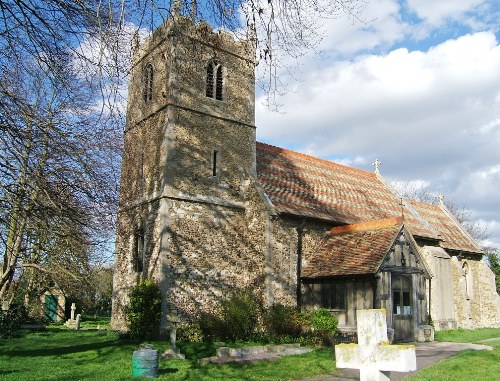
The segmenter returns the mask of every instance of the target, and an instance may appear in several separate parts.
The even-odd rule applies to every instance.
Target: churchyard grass
[[[464,351],[453,357],[442,361],[434,365],[420,371],[413,376],[408,378],[408,381],[427,381],[456,380],[479,381],[497,381],[500,374],[500,328],[489,328],[487,329],[465,330],[460,329],[447,331],[436,332],[436,340],[440,341],[461,342],[471,342],[476,343],[481,340],[492,338],[499,338],[498,340],[484,342],[480,343],[494,347],[493,351],[478,351],[470,350]]]
[[[435,332],[435,337],[436,341],[450,342],[475,343],[481,340],[492,338],[500,337],[500,328],[481,328],[472,330],[459,329],[443,331],[439,331]]]
[[[139,347],[140,342],[120,339],[116,334],[105,331],[90,330],[86,331],[74,331],[59,327],[53,327],[41,332],[26,333],[18,337],[0,342],[0,380],[5,381],[32,381],[36,380],[51,381],[82,380],[134,380],[131,376],[132,352]],[[267,380],[282,381],[322,374],[331,373],[335,368],[331,349],[321,349],[299,356],[287,356],[275,361],[258,361],[250,363],[218,365],[198,362],[199,358],[207,357],[215,354],[215,345],[205,343],[181,343],[177,344],[187,356],[187,360],[160,360],[158,380],[181,381],[197,380],[201,381],[224,380],[262,381]],[[154,346],[161,354],[169,344],[165,341],[155,341]]]
[[[104,330],[72,331],[60,326],[47,328],[47,331],[26,333],[18,337],[0,342],[0,380],[5,381],[33,381],[37,380],[50,381],[83,380],[134,380],[131,376],[131,363],[133,351],[139,347],[139,342],[121,339],[115,334]],[[159,380],[184,381],[196,380],[203,381],[223,380],[234,381],[284,381],[331,373],[336,369],[331,349],[320,349],[304,355],[284,357],[277,361],[259,361],[250,363],[217,365],[198,362],[198,359],[215,354],[215,345],[207,343],[181,343],[178,345],[189,360],[160,360]],[[500,372],[500,339],[484,343],[494,347],[494,351],[465,351],[456,356],[422,370],[408,379],[409,381],[440,380],[496,381]],[[472,331],[460,330],[437,332],[435,337],[441,341],[472,342],[500,336],[500,329],[481,329]],[[155,341],[154,346],[161,354],[167,347],[167,341]]]

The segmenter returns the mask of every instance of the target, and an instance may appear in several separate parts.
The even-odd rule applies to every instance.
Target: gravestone
[[[75,325],[74,329],[77,330],[81,329],[80,328],[81,319],[81,315],[79,313],[76,317],[75,321]]]
[[[386,313],[385,309],[376,309],[372,310],[357,310],[357,328],[358,344],[339,344],[335,346],[335,350],[336,364],[337,368],[348,368],[360,370],[360,381],[385,381],[391,379],[384,372],[392,371],[407,372],[416,370],[416,357],[415,346],[411,345],[390,345],[387,339],[387,334]]]
[[[72,303],[71,308],[71,318],[69,319],[74,320],[75,320],[75,318],[76,304],[74,303]]]
[[[75,318],[76,304],[74,303],[72,303],[71,308],[71,318],[66,321],[65,325],[70,329],[72,329],[79,330],[80,326],[80,322],[81,316],[79,313],[76,317],[76,320]]]

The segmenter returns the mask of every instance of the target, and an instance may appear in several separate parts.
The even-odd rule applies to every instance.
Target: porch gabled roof
[[[302,278],[326,278],[338,276],[375,274],[378,270],[384,258],[401,231],[404,227],[402,218],[394,218],[336,227],[330,230],[317,251],[302,269]]]

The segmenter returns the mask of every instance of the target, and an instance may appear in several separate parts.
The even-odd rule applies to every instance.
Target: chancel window
[[[142,272],[144,268],[144,256],[145,250],[144,229],[139,229],[135,232],[134,236],[133,259],[134,270],[137,272]]]
[[[465,298],[470,301],[471,284],[470,286],[471,280],[470,271],[469,266],[467,262],[464,262],[462,266],[462,274],[464,282],[465,294]]]
[[[346,310],[346,284],[341,282],[335,283],[325,283],[321,284],[321,306],[322,308],[338,310]]]
[[[146,103],[151,101],[153,97],[153,68],[152,64],[147,64],[144,69],[143,76],[143,98]]]
[[[210,62],[207,66],[206,81],[206,96],[221,101],[223,100],[223,86],[224,82],[223,77],[223,67],[219,64],[214,63]]]
[[[407,278],[403,276],[395,276],[392,280],[393,311],[394,314],[401,315],[411,315],[412,308],[411,307],[411,281]]]

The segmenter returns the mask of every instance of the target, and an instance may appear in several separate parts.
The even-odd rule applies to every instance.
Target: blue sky
[[[256,100],[257,140],[328,159],[369,171],[373,170],[372,164],[377,158],[382,162],[381,173],[387,180],[411,182],[425,186],[472,211],[473,217],[488,227],[491,237],[488,243],[500,246],[500,2],[496,0],[369,0],[362,16],[368,23],[354,22],[346,18],[320,22],[325,36],[318,47],[319,54],[311,54],[301,59],[299,71],[294,73],[298,80],[284,72],[280,76],[288,85],[288,90],[278,101],[282,105],[278,114],[264,107],[264,97],[261,93]]]

